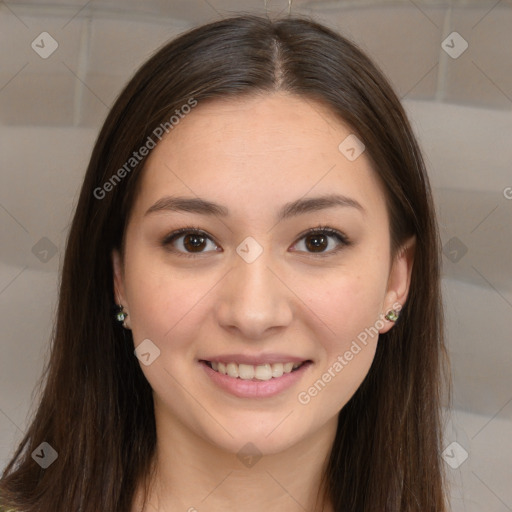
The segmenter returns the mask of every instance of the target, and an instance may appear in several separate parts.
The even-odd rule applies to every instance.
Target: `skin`
[[[298,394],[309,389],[348,349],[366,327],[377,326],[382,334],[394,326],[382,317],[395,305],[406,302],[413,258],[414,238],[391,260],[389,222],[383,189],[365,154],[350,162],[337,147],[352,131],[319,103],[282,92],[264,95],[199,103],[150,153],[126,230],[124,257],[113,251],[114,283],[117,298],[128,313],[127,326],[132,329],[135,347],[148,338],[160,349],[160,356],[142,369],[153,390],[157,431],[156,473],[146,510],[174,510],[313,511],[320,480],[336,431],[337,415],[361,384],[374,358],[378,336],[369,337],[366,345],[307,404],[299,403]],[[261,354],[272,352],[291,354],[313,362],[293,387],[272,398],[238,398],[216,387],[199,365],[197,360],[228,353]],[[344,194],[360,203],[365,212],[353,207],[336,207],[310,212],[277,222],[276,214],[285,202],[332,193]],[[165,195],[201,197],[230,208],[228,217],[166,210],[144,215],[150,206]],[[325,225],[343,232],[353,244],[345,246],[329,235],[319,253],[301,236],[306,229]],[[202,229],[210,237],[199,252],[184,244],[184,235],[165,248],[161,241],[173,230],[192,226]],[[264,248],[262,254],[249,265],[235,250],[250,235]],[[263,456],[250,468],[243,464],[236,454],[250,441]],[[140,488],[132,510],[140,510]]]

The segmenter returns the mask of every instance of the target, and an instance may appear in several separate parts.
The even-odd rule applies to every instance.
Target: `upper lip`
[[[199,360],[214,362],[221,362],[225,363],[234,362],[240,364],[257,365],[277,363],[285,363],[289,362],[298,363],[309,361],[309,359],[280,353],[270,353],[266,354],[260,354],[256,355],[244,354],[225,354],[217,356],[206,357]]]

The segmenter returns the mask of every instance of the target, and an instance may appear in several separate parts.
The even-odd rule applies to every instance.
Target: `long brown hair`
[[[290,17],[274,20],[245,14],[194,28],[163,47],[139,69],[118,97],[98,136],[84,180],[68,239],[60,285],[59,304],[40,402],[25,435],[0,479],[0,493],[4,504],[28,512],[126,512],[131,509],[136,484],[147,478],[155,451],[156,437],[152,391],[133,352],[132,335],[115,322],[111,249],[122,247],[125,228],[146,156],[136,163],[129,159],[154,136],[156,127],[175,128],[168,123],[172,115],[188,103],[282,90],[324,104],[356,133],[366,146],[366,153],[384,186],[389,214],[393,256],[410,234],[417,238],[409,297],[395,326],[380,338],[372,367],[361,386],[339,414],[337,432],[324,478],[326,494],[337,512],[442,512],[447,509],[441,453],[441,409],[446,357],[440,289],[440,247],[430,187],[421,153],[401,104],[383,74],[353,42],[307,18]],[[48,469],[42,469],[30,455],[44,441],[58,451],[58,458]]]

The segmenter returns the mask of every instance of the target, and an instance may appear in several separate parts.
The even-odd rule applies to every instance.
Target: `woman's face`
[[[410,273],[410,250],[391,263],[389,223],[383,190],[364,152],[359,157],[352,138],[340,145],[352,132],[319,103],[280,92],[264,96],[200,103],[152,151],[148,158],[127,228],[124,261],[114,252],[115,283],[118,300],[125,306],[144,374],[154,390],[155,414],[234,454],[250,441],[262,453],[276,453],[314,436],[323,428],[335,425],[338,413],[357,390],[368,371],[374,357],[378,336],[393,326],[383,317],[392,307],[405,301]],[[174,235],[176,229],[200,230]]]

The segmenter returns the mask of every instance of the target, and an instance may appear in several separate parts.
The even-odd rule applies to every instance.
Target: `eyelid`
[[[304,238],[309,235],[316,234],[324,234],[338,239],[339,246],[331,251],[325,252],[292,251],[315,256],[326,257],[335,254],[344,247],[352,245],[351,240],[343,232],[325,225],[320,225],[308,229],[300,234],[292,245],[294,246]],[[190,253],[179,251],[173,248],[168,248],[173,241],[186,234],[196,234],[212,241],[218,245],[214,238],[205,231],[198,227],[188,226],[176,230],[165,236],[161,244],[168,250],[180,256],[189,257],[199,257],[210,252],[219,252],[217,251],[206,251],[195,253]]]
[[[336,254],[345,247],[352,245],[352,242],[345,233],[325,225],[319,225],[315,227],[310,228],[299,235],[296,242],[294,242],[293,247],[304,238],[309,235],[316,234],[324,234],[330,237],[337,238],[339,246],[334,249],[329,251],[314,253],[316,252],[294,251],[295,252],[305,254],[309,256],[322,257],[328,257]]]
[[[191,226],[187,226],[176,230],[166,235],[162,241],[162,246],[171,252],[179,256],[190,257],[199,257],[210,252],[218,252],[216,251],[210,251],[194,253],[190,253],[179,251],[174,248],[169,248],[172,242],[177,239],[184,235],[189,234],[195,234],[201,236],[208,239],[212,241],[217,245],[218,245],[214,238],[206,232],[200,228]]]

